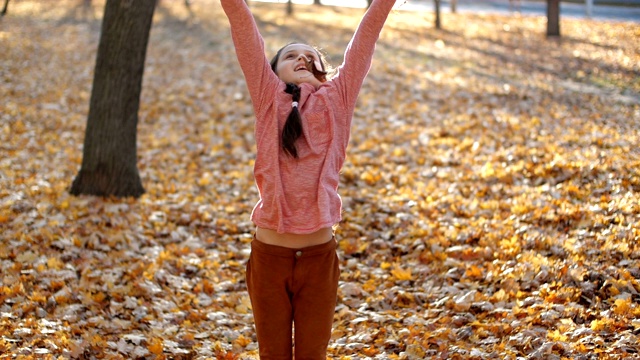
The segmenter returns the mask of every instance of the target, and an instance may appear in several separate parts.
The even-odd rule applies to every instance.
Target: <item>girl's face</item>
[[[303,83],[309,83],[317,88],[322,82],[315,77],[312,72],[307,69],[306,64],[310,61],[315,63],[316,68],[323,69],[322,63],[316,50],[311,46],[304,44],[290,44],[283,48],[278,56],[276,65],[274,70],[280,79],[285,82],[299,85]]]

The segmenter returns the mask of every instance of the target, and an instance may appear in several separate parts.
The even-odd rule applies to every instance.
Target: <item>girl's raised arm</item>
[[[228,18],[230,23],[231,33],[238,60],[246,80],[248,89],[252,99],[256,112],[262,108],[262,99],[269,98],[268,93],[268,89],[275,89],[278,79],[271,69],[269,62],[265,54],[265,50],[264,41],[258,29],[254,18],[250,10],[244,0],[221,0],[222,7]]]
[[[354,107],[357,99],[360,88],[370,68],[376,42],[387,18],[389,13],[395,4],[395,0],[373,0],[371,5],[363,17],[351,40],[346,49],[343,63],[338,69],[338,76],[334,79],[339,82],[341,86],[344,101],[347,106]]]

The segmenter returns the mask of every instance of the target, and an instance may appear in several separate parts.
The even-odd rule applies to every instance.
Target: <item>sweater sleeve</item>
[[[265,99],[273,99],[275,90],[278,83],[278,78],[271,69],[268,59],[266,59],[264,41],[258,29],[254,18],[250,10],[244,0],[221,0],[222,7],[229,20],[232,38],[235,48],[237,58],[246,80],[247,85],[254,107],[257,116],[259,117],[266,107]]]
[[[362,19],[345,51],[343,64],[338,67],[338,74],[334,79],[338,85],[342,97],[345,105],[350,109],[354,108],[361,87],[364,80],[370,69],[376,43],[380,33],[389,13],[395,4],[395,0],[374,0]]]

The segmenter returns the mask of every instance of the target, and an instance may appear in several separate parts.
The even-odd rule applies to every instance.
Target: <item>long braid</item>
[[[302,122],[301,115],[298,108],[298,103],[300,99],[300,87],[291,83],[287,83],[285,91],[286,92],[292,95],[292,109],[287,119],[282,132],[282,147],[284,151],[294,158],[298,158],[297,149],[294,142],[302,135]]]

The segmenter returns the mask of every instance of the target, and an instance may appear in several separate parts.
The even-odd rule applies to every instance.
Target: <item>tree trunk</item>
[[[457,0],[451,0],[451,11],[452,13],[456,13],[457,11]]]
[[[441,29],[441,18],[440,5],[441,1],[439,0],[434,0],[435,10],[435,26],[437,29]]]
[[[556,36],[560,36],[560,0],[547,0],[547,16],[548,20],[547,25],[547,37]]]
[[[140,97],[146,52],[156,0],[107,0],[105,9],[97,55],[88,119],[84,142],[82,166],[71,187],[70,193],[74,195],[84,194],[91,195],[124,197],[129,196],[138,197],[144,193],[137,167],[137,128]]]
[[[314,0],[313,4],[316,5],[322,5],[321,0]]]
[[[7,12],[9,0],[5,0],[5,1],[2,11],[0,12],[0,16],[4,16]]]
[[[289,16],[293,14],[293,5],[292,0],[288,0],[287,3],[287,7],[286,12]]]

